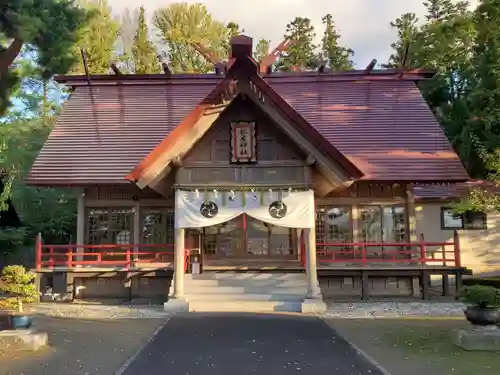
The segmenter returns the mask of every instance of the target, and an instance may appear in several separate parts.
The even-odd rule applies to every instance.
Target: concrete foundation
[[[466,330],[466,329],[453,330],[453,340],[454,344],[468,351],[493,351],[495,352],[500,351],[500,328],[493,326],[489,327],[479,327]]]
[[[326,312],[327,308],[327,306],[325,302],[324,303],[322,299],[306,299],[302,302],[301,307],[301,312],[306,314],[309,313],[322,313]]]
[[[184,299],[177,299],[173,298],[168,300],[168,301],[164,303],[164,310],[168,312],[174,313],[189,312],[189,303]]]
[[[21,350],[36,351],[47,346],[48,344],[48,335],[44,332],[40,332],[32,330],[9,330],[7,331],[0,331],[0,350]]]

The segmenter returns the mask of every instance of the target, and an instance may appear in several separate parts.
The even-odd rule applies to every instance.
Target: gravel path
[[[153,305],[148,306],[134,305],[109,305],[87,304],[53,303],[42,303],[30,309],[31,312],[40,315],[52,317],[80,318],[85,319],[144,319],[148,318],[157,319],[165,319],[171,315],[163,310],[163,306]]]
[[[374,318],[397,317],[407,316],[430,317],[463,317],[464,304],[456,302],[406,302],[356,302],[352,303],[340,302],[328,302],[328,311],[322,315],[326,317],[351,318]]]

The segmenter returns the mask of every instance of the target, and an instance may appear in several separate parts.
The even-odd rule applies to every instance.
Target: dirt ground
[[[378,362],[383,367],[393,375],[420,375],[424,374],[455,375],[500,375],[500,353],[486,352],[467,352],[453,345],[450,338],[453,329],[470,326],[464,319],[433,319],[405,318],[403,319],[327,319],[328,323],[347,339]]]
[[[131,355],[144,345],[151,335],[164,321],[163,319],[127,319],[105,320],[90,320],[62,318],[35,317],[36,330],[48,332],[50,347],[35,353],[25,352],[0,352],[0,375],[88,375],[92,374],[111,375],[115,373]]]

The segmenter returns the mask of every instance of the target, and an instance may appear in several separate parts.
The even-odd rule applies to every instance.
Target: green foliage
[[[461,292],[460,297],[463,302],[472,306],[483,309],[486,308],[496,308],[500,307],[500,290],[495,288],[491,286],[477,285],[473,285],[464,287]]]
[[[115,45],[117,41],[119,29],[119,25],[118,21],[114,19],[111,9],[106,0],[80,0],[79,3],[82,8],[87,10],[92,17],[80,31],[77,43],[72,50],[72,54],[75,58],[76,63],[72,65],[71,73],[84,74],[84,68],[81,57],[80,48],[86,50],[89,72],[92,74],[104,74],[109,73],[111,63],[113,63],[116,57],[116,52]]]
[[[313,42],[316,35],[314,28],[309,18],[297,17],[286,26],[285,38],[290,39],[294,41],[282,55],[277,64],[277,68],[282,71],[309,70],[317,68],[318,62],[318,57],[316,51],[316,46]]]
[[[351,58],[354,54],[354,50],[339,45],[340,35],[336,28],[331,14],[327,14],[322,20],[325,28],[324,35],[322,39],[322,49],[321,54],[323,59],[327,61],[332,71],[344,71],[351,70],[354,68]]]
[[[0,256],[4,256],[11,253],[26,242],[28,233],[27,229],[23,227],[17,228],[0,228]]]
[[[132,48],[132,53],[135,73],[139,74],[152,73],[157,73],[161,72],[161,66],[158,60],[158,55],[155,47],[149,39],[148,27],[145,20],[145,8],[141,6],[138,18],[138,25]]]
[[[12,265],[4,268],[0,277],[0,294],[4,294],[13,297],[8,297],[1,302],[0,307],[16,307],[18,311],[22,311],[22,303],[32,303],[37,301],[39,296],[38,292],[34,283],[35,274],[26,270],[24,267],[17,265]]]
[[[73,235],[76,227],[76,198],[73,190],[46,188],[41,189],[25,185],[24,179],[48,135],[54,122],[54,117],[33,119],[19,119],[0,126],[0,138],[6,140],[7,148],[4,154],[5,164],[15,177],[12,183],[12,201],[21,221],[26,227],[27,238],[33,240],[37,233],[41,233],[46,242],[55,243],[68,243]]]
[[[219,60],[226,59],[227,55],[227,39],[231,31],[225,24],[214,19],[203,4],[189,4],[185,2],[171,4],[167,7],[159,9],[154,12],[153,21],[154,25],[158,31],[158,34],[166,48],[170,67],[174,72],[203,73],[213,71],[213,64],[209,62],[193,48],[193,43],[199,43],[212,53]]]
[[[270,40],[262,39],[260,39],[256,45],[255,47],[254,58],[257,62],[259,62],[269,54],[270,46]]]
[[[10,47],[24,44],[36,52],[34,58],[43,78],[47,79],[56,73],[64,73],[74,64],[76,57],[71,51],[73,46],[77,40],[78,31],[88,21],[89,15],[85,10],[78,7],[73,0],[62,1],[58,0],[5,0],[2,4],[3,13],[0,22],[0,114],[4,114],[10,103],[8,98],[18,82],[18,76],[15,70],[9,69],[19,52]]]
[[[463,280],[463,284],[466,286],[479,285],[495,287],[495,288],[500,289],[500,278],[496,278],[492,277],[494,278],[467,278]]]

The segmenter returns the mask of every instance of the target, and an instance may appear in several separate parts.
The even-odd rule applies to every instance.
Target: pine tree
[[[85,10],[78,7],[73,0],[62,1],[56,0],[3,0],[0,10],[0,115],[3,115],[9,106],[9,97],[11,92],[19,83],[20,78],[17,74],[15,60],[20,54],[24,46],[28,45],[36,51],[34,58],[44,80],[56,73],[66,73],[76,60],[76,56],[70,52],[77,39],[79,30],[88,21],[90,14]]]
[[[327,14],[322,20],[325,27],[324,35],[322,39],[322,57],[327,60],[330,67],[333,71],[344,71],[353,69],[353,63],[351,60],[351,56],[355,54],[352,49],[341,46],[339,44],[340,35],[336,28],[331,14]]]
[[[315,51],[317,46],[313,42],[316,35],[310,18],[296,17],[293,21],[288,24],[286,28],[285,38],[294,41],[278,61],[276,65],[278,70],[284,71],[303,70],[307,70],[316,69],[318,64],[318,57]]]
[[[115,44],[118,38],[119,24],[113,17],[111,9],[106,0],[95,0],[89,1],[81,0],[81,6],[90,10],[95,15],[82,31],[81,35],[76,47],[73,51],[75,56],[80,56],[80,47],[86,51],[89,71],[92,74],[107,74],[110,70],[110,65],[115,61],[116,55]],[[85,73],[81,58],[72,68],[73,73],[81,74]]]
[[[268,56],[270,48],[270,40],[262,39],[260,39],[255,47],[254,58],[257,62],[259,62],[267,56]]]
[[[136,33],[132,47],[132,54],[136,74],[156,73],[161,72],[161,66],[158,57],[157,51],[153,43],[149,40],[148,29],[145,19],[145,9],[141,5],[138,18],[138,24]]]
[[[436,22],[440,22],[448,20],[467,10],[468,5],[468,1],[459,1],[456,3],[451,0],[428,0],[423,3],[427,10],[427,14],[425,17],[427,21]]]
[[[407,47],[409,52],[406,64],[407,67],[417,67],[418,63],[416,56],[417,52],[417,48],[416,43],[418,43],[419,39],[418,19],[414,13],[406,13],[390,23],[391,27],[397,30],[397,38],[396,42],[392,43],[391,46],[394,52],[390,57],[388,63],[381,65],[385,68],[401,68],[403,58]]]

